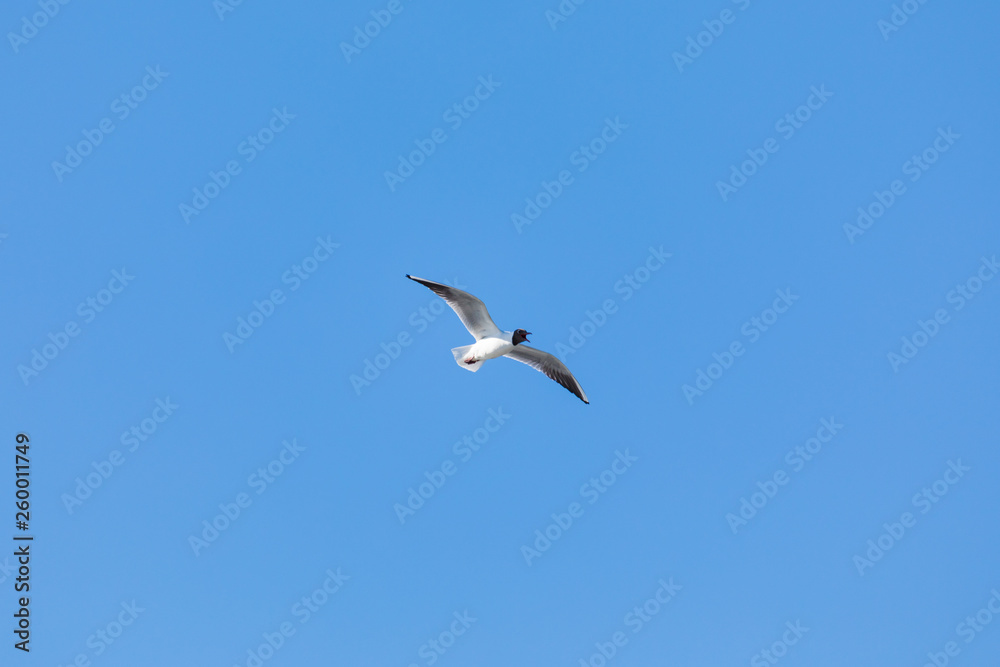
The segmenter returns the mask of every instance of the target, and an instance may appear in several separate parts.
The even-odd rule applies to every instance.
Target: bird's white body
[[[462,367],[473,372],[477,371],[484,361],[504,356],[514,349],[513,332],[500,332],[499,335],[485,337],[471,345],[452,348],[453,354],[457,363]]]

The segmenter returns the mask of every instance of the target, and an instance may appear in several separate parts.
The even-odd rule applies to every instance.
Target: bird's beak
[[[532,335],[533,335],[532,332],[526,332],[526,336],[525,338],[526,342],[530,342],[531,341],[527,339],[527,336]]]

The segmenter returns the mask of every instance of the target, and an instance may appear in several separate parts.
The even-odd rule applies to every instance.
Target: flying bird
[[[406,277],[427,287],[444,300],[456,313],[464,325],[476,340],[475,344],[452,348],[452,352],[456,361],[461,367],[473,372],[478,371],[484,361],[504,356],[526,364],[543,373],[569,390],[585,403],[590,404],[580,384],[564,364],[553,355],[523,344],[531,333],[523,329],[517,329],[512,332],[502,330],[494,323],[482,301],[469,293],[440,283],[422,279],[407,274]]]

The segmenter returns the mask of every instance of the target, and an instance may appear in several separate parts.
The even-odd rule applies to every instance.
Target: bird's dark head
[[[518,329],[513,332],[512,338],[512,342],[515,346],[523,342],[529,342],[527,336],[532,334],[523,329]]]

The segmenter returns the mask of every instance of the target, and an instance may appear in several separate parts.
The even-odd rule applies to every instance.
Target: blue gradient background
[[[877,25],[892,15],[893,3],[852,1],[791,7],[767,2],[585,3],[553,29],[546,18],[556,1],[479,6],[401,1],[402,11],[348,63],[340,47],[386,3],[243,3],[220,19],[210,1],[166,5],[69,3],[17,49],[6,36],[0,74],[5,97],[0,197],[3,447],[1,540],[13,536],[13,436],[31,435],[32,487],[31,654],[12,649],[13,575],[1,558],[2,664],[185,665],[239,665],[285,622],[295,629],[265,665],[430,665],[428,644],[466,610],[476,620],[434,665],[600,665],[597,646],[622,631],[627,639],[607,665],[756,665],[796,620],[809,630],[780,660],[781,665],[921,665],[952,640],[960,650],[950,665],[993,665],[1000,653],[1000,623],[992,622],[966,644],[956,627],[987,604],[1000,579],[996,571],[999,282],[990,281],[959,311],[947,296],[1000,250],[996,221],[997,5],[927,2],[886,40]],[[403,274],[459,283],[484,300],[500,327],[533,330],[533,345],[554,352],[609,298],[618,309],[565,359],[592,399],[589,406],[524,365],[496,360],[474,375],[457,369],[448,350],[471,340],[452,312],[424,319],[437,297]],[[715,185],[772,136],[781,148],[725,202]],[[458,471],[402,525],[393,508],[448,459]],[[895,370],[886,358],[941,307],[951,318],[913,359]],[[188,225],[178,210],[231,159],[243,170]],[[448,138],[393,192],[383,175],[438,127]],[[908,188],[875,224],[851,243],[844,228],[897,178]],[[532,224],[516,229],[510,218],[564,169],[575,179]],[[277,288],[287,300],[231,353],[222,338]],[[197,556],[188,540],[242,492],[253,502]],[[779,470],[790,479],[735,535],[726,518]],[[51,166],[106,117],[116,128],[60,181]],[[861,576],[855,559],[906,511],[917,523]],[[689,402],[682,391],[735,340],[746,350],[705,393]],[[529,565],[521,551],[574,501],[584,514]],[[680,73],[672,57],[725,9],[734,20]],[[933,143],[940,127],[961,136],[916,183],[902,166]],[[824,417],[844,426],[798,473],[784,457],[814,435]],[[971,469],[924,515],[911,501],[958,460]],[[238,146],[268,123],[276,107],[296,116],[251,163]],[[404,331],[411,341],[371,384],[355,390],[350,379]],[[786,288],[799,300],[754,342],[741,330]],[[168,76],[122,121],[110,106],[158,65]],[[77,310],[123,268],[135,278],[91,323]],[[294,439],[304,449],[259,496],[247,480]],[[774,124],[806,102],[814,85],[834,95],[787,140]],[[500,86],[456,129],[442,115],[490,75]],[[133,453],[120,440],[168,398],[180,407]],[[117,449],[125,461],[71,512],[64,498]],[[510,417],[467,462],[452,449],[500,407]],[[610,466],[618,449],[638,459],[591,505],[580,488]],[[572,156],[617,117],[628,128],[581,173]],[[314,251],[318,236],[340,245],[294,292],[282,276]],[[350,579],[304,622],[292,609],[338,568]],[[71,320],[82,329],[35,377],[18,372]],[[625,617],[672,578],[680,592],[635,633]],[[628,298],[621,282],[646,263],[652,246],[673,256]],[[40,4],[19,0],[0,11],[3,33],[17,32]],[[110,646],[95,639],[132,600],[143,610]]]

